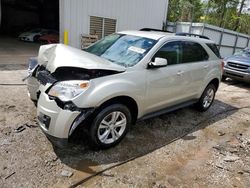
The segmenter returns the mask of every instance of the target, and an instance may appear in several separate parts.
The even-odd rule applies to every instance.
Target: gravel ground
[[[39,44],[24,43],[12,38],[0,37],[0,172],[0,188],[59,187],[162,187],[193,187],[228,187],[250,188],[250,85],[233,81],[222,83],[216,97],[215,103],[209,111],[202,113],[195,111],[192,107],[179,110],[162,116],[138,123],[134,126],[124,140],[117,147],[102,151],[92,151],[88,146],[87,138],[83,135],[77,143],[68,148],[60,149],[53,147],[37,125],[36,120],[36,110],[33,104],[28,98],[26,86],[20,81],[27,72],[20,69],[25,69],[27,58],[37,54]]]
[[[75,143],[72,147],[63,149],[53,148],[36,123],[36,109],[28,97],[26,87],[21,85],[0,86],[0,184],[2,188],[21,187],[68,187],[72,186],[85,187],[250,187],[250,85],[231,81],[221,84],[214,104],[210,110],[204,113],[196,112],[192,107],[183,109],[149,120],[137,123],[124,140],[117,147],[103,151],[93,151],[89,148],[86,137],[81,138],[80,143]],[[4,83],[22,84],[21,78],[25,75],[25,71],[15,70],[17,71],[1,71],[0,80]],[[94,176],[92,175],[104,170],[101,174]],[[92,177],[86,181],[82,180]]]

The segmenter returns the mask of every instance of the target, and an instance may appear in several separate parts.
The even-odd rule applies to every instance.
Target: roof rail
[[[143,28],[139,30],[142,31],[152,31],[163,32],[172,33],[172,32],[158,29],[150,28]]]
[[[210,38],[206,36],[197,34],[190,33],[186,33],[182,32],[180,33],[176,33],[177,36],[183,36],[196,37],[210,40]]]

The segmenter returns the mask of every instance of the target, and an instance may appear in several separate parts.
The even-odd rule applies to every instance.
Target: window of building
[[[116,25],[117,21],[114,19],[98,17],[94,16],[90,16],[90,35],[97,35],[99,39],[100,39],[113,33],[116,32]]]

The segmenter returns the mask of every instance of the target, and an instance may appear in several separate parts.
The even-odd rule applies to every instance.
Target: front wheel
[[[94,119],[90,128],[90,138],[92,143],[95,148],[106,149],[116,145],[117,144],[122,140],[128,131],[129,127],[131,123],[131,114],[128,108],[125,106],[121,104],[113,104],[101,110],[98,114]]]
[[[197,103],[196,102],[196,107],[199,111],[203,112],[208,110],[211,106],[213,102],[215,97],[216,89],[214,85],[213,84],[209,84],[204,91],[201,97]]]

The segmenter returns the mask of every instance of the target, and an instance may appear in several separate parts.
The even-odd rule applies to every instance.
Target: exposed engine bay
[[[51,74],[44,66],[38,66],[36,70],[34,71],[33,76],[37,78],[37,79],[41,84],[46,85],[47,83],[51,83],[52,84],[58,81],[77,80],[88,80],[106,76],[119,73],[118,71],[108,70],[104,70],[92,69],[90,70],[81,68],[71,67],[60,67],[56,69],[56,71]]]

